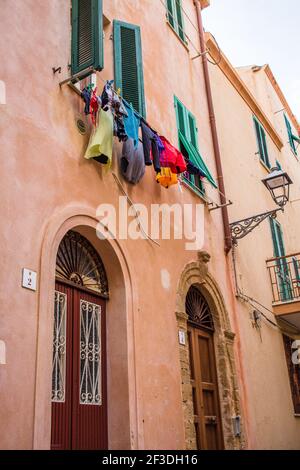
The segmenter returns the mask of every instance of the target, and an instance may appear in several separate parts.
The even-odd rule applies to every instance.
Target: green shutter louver
[[[198,150],[192,146],[181,132],[179,130],[179,136],[180,140],[184,146],[188,153],[191,161],[193,163],[198,167],[205,176],[210,183],[216,188],[217,188],[216,182],[214,180],[211,174],[203,160]]]
[[[92,66],[97,70],[102,70],[103,66],[103,31],[102,8],[102,0],[72,0],[72,43],[71,66],[72,74],[78,73]]]
[[[115,89],[120,88],[122,97],[129,103],[131,103],[134,109],[145,118],[145,104],[144,91],[143,68],[142,58],[141,37],[140,27],[138,26],[114,20],[114,69]]]
[[[181,104],[178,100],[176,104],[177,109],[178,123],[178,127],[182,134],[186,136],[186,132],[184,118],[184,108],[182,104]]]
[[[189,112],[188,114],[188,118],[190,133],[190,141],[196,150],[198,146],[197,143],[197,130],[195,118]]]
[[[285,301],[291,299],[293,295],[292,290],[292,286],[290,278],[290,272],[289,267],[287,261],[285,257],[286,252],[285,251],[284,240],[281,225],[275,219],[269,218],[270,223],[273,245],[274,257],[279,258],[276,262],[276,272],[277,282],[279,289],[279,296],[281,301]]]
[[[297,151],[295,143],[295,141],[300,142],[300,140],[295,136],[293,134],[292,128],[290,123],[288,119],[284,113],[284,116],[285,122],[287,129],[290,146],[294,154],[297,155]]]
[[[179,147],[185,158],[190,161],[199,168],[202,173],[213,186],[217,188],[217,186],[211,174],[203,160],[198,150],[198,143],[196,119],[190,111],[184,106],[182,102],[178,100],[176,96],[174,96],[174,104],[176,111],[176,116],[178,133]],[[187,183],[195,190],[203,196],[205,192],[204,187],[200,179],[197,175],[193,175],[187,174],[184,178]]]
[[[184,41],[185,40],[185,36],[183,28],[183,24],[182,9],[181,2],[180,4],[179,0],[175,0],[176,6],[176,13],[177,19],[178,33],[179,37]]]
[[[167,0],[167,8],[168,12],[167,14],[168,20],[172,27],[174,28],[174,19],[173,4],[172,0]]]
[[[266,140],[266,135],[264,129],[255,116],[253,116],[253,118],[255,129],[258,147],[260,158],[263,163],[270,169],[271,167],[268,152]]]
[[[176,33],[183,42],[186,43],[184,28],[183,12],[182,7],[181,0],[166,0],[167,18],[168,21],[171,26]]]

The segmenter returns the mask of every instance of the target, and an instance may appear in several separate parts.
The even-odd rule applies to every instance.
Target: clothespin
[[[121,93],[121,88],[119,87],[116,92],[119,97]]]
[[[92,91],[94,86],[94,83],[91,83],[86,86],[86,88],[89,90],[87,91]]]

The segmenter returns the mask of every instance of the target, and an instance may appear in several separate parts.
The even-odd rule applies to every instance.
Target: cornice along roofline
[[[283,143],[279,135],[261,107],[235,69],[223,53],[218,47],[213,37],[210,33],[205,33],[206,44],[210,55],[219,65],[217,65],[237,91],[263,126],[265,130],[280,151],[283,147]]]
[[[263,69],[267,76],[281,102],[284,107],[298,134],[299,136],[300,134],[300,125],[296,117],[293,113],[280,87],[274,76],[269,64],[263,65]]]

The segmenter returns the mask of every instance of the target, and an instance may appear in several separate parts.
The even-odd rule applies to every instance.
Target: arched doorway
[[[188,330],[191,326],[196,327],[189,319],[186,303],[188,292],[191,287],[195,287],[203,296],[210,315],[202,320],[202,331],[214,339],[212,348],[212,341],[208,341],[214,354],[210,358],[215,357],[213,364],[217,372],[219,393],[218,394],[222,419],[222,431],[225,449],[240,450],[246,447],[244,432],[244,422],[239,391],[239,387],[234,349],[235,334],[231,328],[230,319],[221,290],[214,278],[209,271],[210,255],[204,251],[199,251],[196,260],[187,264],[182,271],[177,288],[176,307],[176,316],[179,339],[179,362],[182,386],[181,388],[182,396],[183,421],[185,433],[185,445],[187,450],[193,450],[200,446],[197,441],[195,425],[195,412],[190,362],[191,360],[188,342]],[[240,428],[238,433],[233,425],[233,420],[239,422]],[[207,416],[217,416],[212,413]],[[208,328],[213,325],[213,329]]]
[[[214,324],[212,315],[208,304],[205,298],[194,284],[189,289],[186,298],[186,313],[188,317],[188,323],[187,328],[190,363],[190,378],[192,391],[194,414],[194,420],[197,448],[203,450],[216,450],[223,449],[223,441],[220,408],[217,378],[217,373],[213,338],[214,332]]]
[[[57,253],[54,313],[53,347],[52,388],[51,449],[107,449],[107,389],[106,366],[106,326],[105,309],[108,296],[108,286],[106,274],[101,258],[88,240],[77,232],[69,231],[61,242]]]

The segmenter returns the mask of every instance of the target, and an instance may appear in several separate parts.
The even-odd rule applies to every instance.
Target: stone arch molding
[[[225,449],[241,449],[245,447],[242,420],[241,421],[241,436],[234,435],[233,418],[242,415],[234,355],[234,341],[235,335],[231,329],[229,316],[225,304],[224,299],[216,281],[209,272],[208,265],[211,256],[206,252],[202,251],[198,254],[198,259],[186,265],[180,278],[177,290],[176,305],[176,314],[178,330],[184,331],[187,339],[187,323],[188,317],[185,311],[185,301],[188,290],[192,285],[196,285],[205,297],[210,307],[214,322],[215,329],[214,340],[221,411]],[[192,389],[190,381],[190,369],[188,345],[186,341],[186,345],[179,345],[180,351],[180,361],[182,388],[182,400],[186,449],[196,449],[196,438],[195,434]]]
[[[53,309],[55,281],[55,273],[56,257],[60,242],[69,230],[77,230],[91,242],[104,262],[118,270],[118,278],[115,282],[122,282],[126,289],[120,289],[124,298],[124,330],[125,334],[123,344],[127,352],[127,343],[135,345],[136,330],[126,326],[135,324],[133,319],[136,315],[137,296],[132,286],[132,276],[134,276],[134,267],[128,264],[126,253],[117,240],[110,240],[100,241],[95,234],[98,222],[93,208],[84,206],[72,205],[58,208],[45,227],[41,247],[39,274],[37,329],[37,342],[34,416],[33,449],[49,449],[51,438],[51,382],[52,360]],[[126,407],[126,421],[128,425],[126,432],[116,433],[114,429],[120,429],[117,416],[115,424],[109,409],[110,419],[108,432],[110,448],[138,448],[143,446],[142,422],[138,412],[137,395],[139,380],[136,369],[135,347],[134,346],[126,358],[126,382],[123,401],[120,401],[120,406]],[[119,309],[107,306],[108,314],[112,319],[115,309],[119,315]],[[114,377],[112,371],[110,379],[113,384]],[[111,321],[111,330],[114,325],[120,325]],[[120,360],[111,358],[111,362]],[[103,252],[99,249],[103,246]],[[116,368],[116,373],[120,370]],[[112,398],[111,402],[115,403]]]

